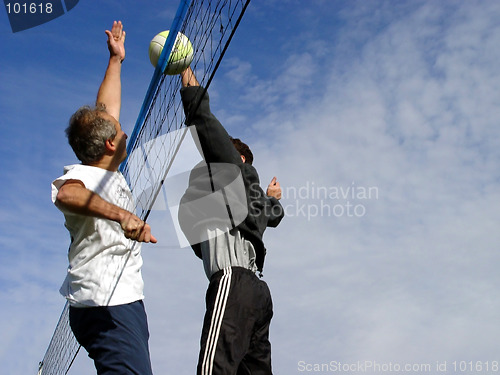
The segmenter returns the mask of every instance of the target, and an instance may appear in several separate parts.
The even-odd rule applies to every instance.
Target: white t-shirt
[[[120,224],[114,221],[71,213],[61,209],[65,217],[65,225],[71,236],[71,242],[68,254],[69,264],[66,278],[60,290],[61,294],[66,297],[71,305],[79,307],[90,306],[109,306],[130,303],[144,298],[143,291],[141,244],[125,237]],[[58,191],[67,180],[79,180],[89,189],[105,200],[130,212],[134,212],[134,206],[131,192],[122,174],[95,167],[83,165],[72,165],[64,167],[64,175],[53,181],[52,186],[52,201],[55,202]]]

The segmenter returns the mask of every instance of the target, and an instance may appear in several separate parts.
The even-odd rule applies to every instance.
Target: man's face
[[[106,113],[101,116],[106,119],[110,121],[114,124],[116,131],[116,135],[113,140],[113,144],[116,146],[115,153],[115,157],[120,163],[125,160],[127,154],[126,145],[126,141],[128,137],[126,133],[122,131],[121,125],[114,117]]]
[[[121,124],[117,121],[115,120],[116,124],[117,134],[115,137],[115,141],[117,144],[116,156],[119,157],[120,163],[126,159],[127,153],[126,145],[127,147],[126,141],[128,137],[126,133],[122,131]]]

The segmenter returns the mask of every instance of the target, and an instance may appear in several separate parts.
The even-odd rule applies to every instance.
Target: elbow
[[[276,228],[280,223],[284,216],[285,215],[281,215],[277,217],[276,217],[269,221],[267,226],[272,228]]]
[[[268,221],[268,227],[273,227],[273,228],[278,226],[285,215],[285,212],[283,207],[279,202],[277,198],[271,197],[270,200],[272,204],[271,207],[271,214]]]
[[[80,183],[76,184],[72,183],[66,183],[60,187],[58,191],[54,202],[57,207],[64,208],[73,207],[78,205],[80,194],[81,196],[80,190],[81,186]]]
[[[68,194],[67,188],[63,185],[58,191],[54,204],[58,207],[61,208],[66,207],[70,199],[70,194]]]
[[[79,213],[84,207],[89,205],[92,198],[92,193],[88,194],[82,182],[78,180],[69,180],[61,186],[60,186],[55,197],[54,203],[61,211],[66,212]]]

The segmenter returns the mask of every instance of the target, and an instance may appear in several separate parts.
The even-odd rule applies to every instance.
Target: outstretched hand
[[[273,177],[272,181],[271,182],[268,186],[266,194],[271,197],[273,197],[279,200],[282,196],[282,191],[279,182],[278,182],[276,177]]]
[[[125,49],[124,45],[126,33],[123,29],[123,25],[121,21],[114,21],[111,31],[107,30],[105,32],[108,37],[108,42],[107,40],[108,48],[110,53],[110,57],[118,57],[122,62],[125,58]]]

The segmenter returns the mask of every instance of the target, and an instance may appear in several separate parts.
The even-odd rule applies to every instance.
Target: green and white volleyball
[[[168,63],[164,71],[164,74],[171,75],[175,75],[180,73],[189,67],[193,59],[193,48],[191,43],[187,37],[183,33],[178,32],[172,51],[168,60]],[[156,67],[167,38],[169,34],[169,29],[156,35],[151,41],[149,47],[149,57],[153,66]]]

